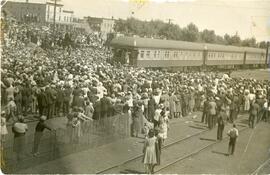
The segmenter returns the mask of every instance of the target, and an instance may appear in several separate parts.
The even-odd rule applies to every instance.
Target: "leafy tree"
[[[262,48],[267,48],[267,42],[265,41],[260,41],[262,42],[258,43],[259,47]]]
[[[257,46],[256,41],[256,39],[254,38],[246,38],[248,39],[244,39],[241,43],[242,46],[249,47],[256,47]]]
[[[236,31],[236,34],[231,37],[231,41],[232,45],[239,46],[241,45],[241,39]]]
[[[165,38],[171,40],[180,40],[194,42],[201,42],[221,44],[238,46],[257,47],[266,48],[266,42],[262,42],[257,44],[255,38],[248,38],[242,41],[237,32],[233,35],[225,34],[223,37],[215,34],[215,31],[206,29],[200,32],[195,24],[191,23],[184,28],[180,28],[179,25],[166,23],[160,20],[143,21],[138,19],[133,18],[129,18],[125,20],[120,19],[116,21],[115,31],[122,33],[126,35],[137,35],[141,37],[158,38]]]
[[[216,38],[216,39],[215,43],[218,44],[222,44],[222,45],[226,44],[226,42],[222,36],[217,35]]]
[[[199,31],[196,25],[192,23],[189,24],[189,25],[182,30],[181,35],[181,40],[194,42],[197,41],[198,41],[199,37]]]
[[[214,31],[212,30],[208,30],[207,29],[203,30],[200,34],[200,38],[203,42],[210,43],[215,43],[216,39],[216,36]]]

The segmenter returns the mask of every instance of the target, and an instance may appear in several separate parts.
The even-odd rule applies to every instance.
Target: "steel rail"
[[[212,146],[219,143],[223,142],[229,138],[227,135],[222,141],[217,141],[213,143],[207,145],[187,155],[182,157],[180,157],[172,162],[169,163],[155,171],[155,173],[167,168],[170,166],[171,166],[177,163],[178,162],[179,162],[195,155]],[[244,128],[239,130],[239,132],[242,132],[248,129],[249,128],[248,126]]]

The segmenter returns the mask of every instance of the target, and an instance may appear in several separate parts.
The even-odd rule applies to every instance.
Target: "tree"
[[[179,40],[181,38],[180,33],[181,35],[181,30],[178,25],[172,24],[167,24],[165,25],[160,29],[158,33],[160,36],[164,36],[168,39],[173,40]]]
[[[216,36],[214,31],[212,30],[208,30],[206,29],[201,32],[200,33],[200,37],[201,41],[208,43],[214,43],[216,40]]]
[[[181,40],[194,42],[197,41],[198,41],[199,37],[199,31],[196,25],[192,23],[189,24],[189,25],[182,30],[181,35]]]
[[[142,21],[138,19],[134,18],[129,18],[125,20],[120,19],[116,21],[115,31],[122,33],[126,35],[137,35],[141,37],[156,38],[164,38],[172,40],[180,40],[194,42],[202,42],[211,43],[240,46],[252,47],[256,47],[258,46],[262,48],[266,48],[266,42],[262,42],[257,45],[255,38],[248,38],[242,41],[237,32],[233,35],[225,34],[223,37],[215,34],[215,31],[213,30],[204,29],[203,31],[199,32],[198,28],[195,24],[191,23],[185,27],[181,28],[176,24],[169,24],[164,22],[160,20]]]
[[[231,44],[236,46],[240,46],[241,44],[241,39],[236,31],[236,34],[231,37]]]
[[[216,38],[216,39],[215,43],[218,44],[222,44],[222,45],[226,44],[226,42],[222,36],[217,35]]]
[[[262,42],[258,43],[259,47],[262,48],[267,48],[267,42],[265,41],[260,41]]]
[[[254,38],[246,38],[248,39],[244,39],[241,43],[242,46],[249,47],[256,47],[257,46],[256,41],[256,39]]]

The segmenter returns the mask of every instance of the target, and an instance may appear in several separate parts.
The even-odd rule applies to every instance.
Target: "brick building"
[[[27,2],[29,1],[23,2],[7,1],[3,7],[2,6],[2,11],[4,11],[7,15],[12,17],[18,21],[25,22],[32,22],[44,24],[52,25],[54,20],[54,8],[55,4],[53,2],[37,3]],[[56,27],[59,27],[72,28],[73,24],[74,12],[69,10],[66,10],[62,7],[65,5],[57,3],[56,5],[55,12],[55,19]]]

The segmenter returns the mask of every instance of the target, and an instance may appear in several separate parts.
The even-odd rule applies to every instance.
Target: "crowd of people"
[[[148,145],[153,146],[152,139],[155,135],[161,139],[161,146],[167,137],[170,119],[186,117],[196,111],[202,111],[202,122],[207,124],[209,129],[213,129],[217,123],[219,132],[218,139],[222,139],[223,126],[226,121],[233,123],[237,118],[239,112],[250,112],[250,127],[254,127],[255,123],[262,120],[269,121],[269,84],[269,80],[261,81],[253,79],[242,79],[232,78],[227,75],[222,75],[215,72],[171,72],[132,67],[108,62],[112,55],[111,51],[103,45],[103,41],[95,34],[76,33],[76,37],[67,33],[63,35],[58,32],[56,37],[52,37],[52,33],[49,29],[42,27],[38,29],[31,25],[26,25],[10,22],[4,30],[4,40],[2,50],[1,85],[1,102],[6,117],[5,122],[15,122],[25,116],[32,114],[40,116],[44,116],[48,119],[61,116],[70,117],[73,112],[82,113],[85,119],[98,120],[123,113],[129,113],[132,120],[132,136],[138,136],[143,132],[148,139]],[[153,134],[153,129],[158,130],[158,134]],[[148,159],[144,159],[145,164],[149,163]],[[152,172],[152,166],[148,170]]]

